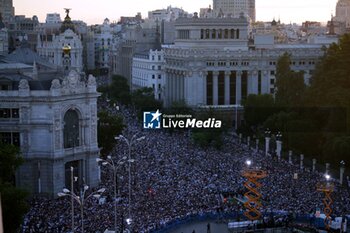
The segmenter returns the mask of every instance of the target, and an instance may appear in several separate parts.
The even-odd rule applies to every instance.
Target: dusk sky
[[[46,17],[46,13],[52,13],[56,12],[61,14],[61,19],[65,14],[63,8],[72,8],[71,17],[75,20],[79,19],[84,21],[89,24],[102,23],[104,18],[108,18],[112,21],[117,21],[122,16],[134,16],[137,12],[141,12],[143,17],[147,17],[147,11],[164,8],[170,5],[174,7],[181,7],[185,10],[191,13],[198,12],[200,8],[207,7],[212,4],[212,0],[129,0],[125,1],[117,0],[30,0],[13,0],[16,15],[25,15],[29,17],[37,14],[40,22],[44,22]],[[275,17],[276,19],[280,18],[282,22],[286,23],[293,22],[300,23],[306,20],[318,21],[325,22],[330,19],[332,13],[335,13],[336,0],[256,0],[257,20],[264,21],[270,21]]]

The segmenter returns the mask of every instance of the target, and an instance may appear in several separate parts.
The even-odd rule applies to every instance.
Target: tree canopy
[[[0,144],[0,189],[3,212],[3,218],[4,228],[5,232],[16,232],[21,223],[22,223],[24,214],[28,211],[28,207],[25,201],[27,194],[24,190],[19,189],[14,186],[14,178],[16,169],[22,164],[23,160],[19,153],[19,149],[13,145],[5,144]]]
[[[310,80],[310,86],[304,84],[303,72],[293,72],[290,66],[292,58],[290,54],[285,54],[280,57],[277,63],[276,72],[276,92],[274,105],[268,98],[261,95],[255,96],[248,96],[247,100],[243,102],[245,109],[245,117],[248,128],[255,128],[258,132],[252,132],[262,134],[265,128],[269,128],[274,132],[281,131],[283,135],[283,139],[284,149],[290,149],[309,156],[315,157],[319,160],[328,162],[339,163],[342,159],[349,164],[350,146],[350,132],[349,128],[350,114],[350,34],[346,34],[339,39],[339,44],[332,44],[329,48],[325,49],[325,53],[318,63]],[[270,111],[261,111],[261,109],[273,109]]]

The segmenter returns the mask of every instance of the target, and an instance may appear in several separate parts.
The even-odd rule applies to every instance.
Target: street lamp
[[[116,140],[121,140],[125,141],[128,147],[128,163],[129,161],[128,172],[129,179],[128,186],[129,190],[128,211],[128,219],[132,220],[131,219],[131,163],[135,162],[135,160],[133,159],[131,159],[131,150],[133,145],[137,142],[139,142],[145,139],[145,136],[142,136],[137,138],[137,134],[135,134],[130,138],[132,139],[128,139],[122,135],[115,137]],[[130,223],[129,225],[131,225],[131,220]]]
[[[344,174],[345,170],[345,162],[342,160],[340,163],[340,173],[339,182],[341,186],[343,183]]]
[[[247,160],[246,163],[247,166],[250,167],[252,163],[252,161],[251,160]]]
[[[271,131],[267,128],[265,131],[265,155],[267,156],[269,151],[270,137]]]
[[[111,156],[107,156],[107,158],[106,160],[99,158],[95,159],[97,163],[101,162],[103,166],[109,165],[112,169],[113,170],[114,186],[114,227],[116,233],[117,231],[117,209],[116,211],[117,205],[117,170],[119,167],[119,166],[124,164],[127,158],[126,155],[115,163],[114,162]]]
[[[105,190],[105,188],[102,188],[92,193],[85,198],[85,194],[86,192],[89,188],[89,186],[85,185],[84,186],[80,196],[78,196],[73,192],[65,188],[62,191],[64,192],[57,193],[58,197],[61,197],[68,196],[72,198],[77,201],[80,206],[81,212],[81,225],[82,231],[80,232],[84,233],[84,218],[83,214],[85,201],[92,197],[99,199],[101,195]]]
[[[276,153],[278,157],[278,161],[279,160],[281,159],[282,145],[282,136],[281,132],[278,132],[276,135]]]

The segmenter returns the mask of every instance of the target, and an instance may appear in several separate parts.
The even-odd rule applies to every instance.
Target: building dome
[[[72,29],[70,30],[75,31],[75,27],[69,15],[69,13],[70,9],[66,9],[66,16],[63,22],[62,23],[60,30],[62,33],[66,31],[68,29]]]

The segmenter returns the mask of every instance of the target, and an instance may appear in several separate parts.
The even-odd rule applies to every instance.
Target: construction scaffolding
[[[242,176],[246,178],[247,180],[244,184],[244,185],[248,190],[244,195],[247,199],[247,200],[244,204],[246,211],[244,214],[249,220],[253,221],[257,220],[261,218],[261,213],[259,209],[262,207],[260,200],[262,196],[258,189],[260,189],[262,185],[258,180],[265,178],[267,176],[267,172],[259,169],[247,169],[242,172]]]
[[[331,195],[333,193],[334,189],[334,184],[327,181],[327,182],[317,184],[317,191],[321,192],[325,194],[325,197],[323,198],[324,208],[324,212],[325,216],[326,216],[324,220],[325,227],[329,232],[332,221],[331,214],[332,214],[332,210],[331,206],[333,202]]]

